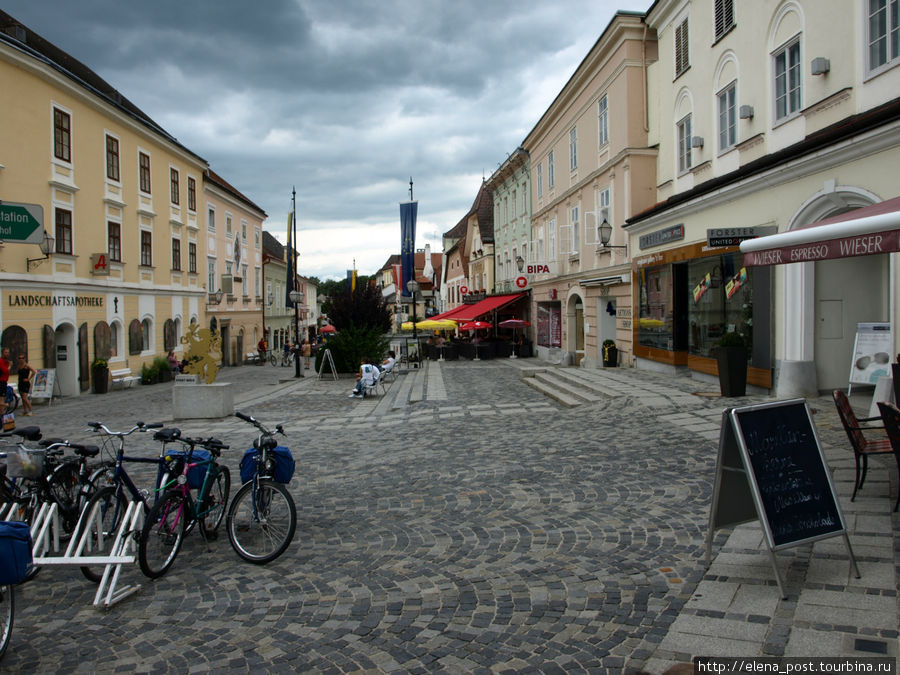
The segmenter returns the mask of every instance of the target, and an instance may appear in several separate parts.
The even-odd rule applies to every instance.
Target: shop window
[[[643,268],[640,273],[638,345],[671,351],[675,350],[675,305],[674,269],[672,265]]]
[[[753,280],[754,268],[742,268],[740,255],[734,253],[692,260],[688,264],[688,287],[691,293],[688,314],[690,330],[689,339],[689,352],[694,355],[715,358],[715,347],[725,332],[736,332],[743,334],[748,343],[748,351],[752,354],[753,328]]]
[[[561,308],[559,303],[539,303],[537,309],[537,345],[547,347],[561,347]]]

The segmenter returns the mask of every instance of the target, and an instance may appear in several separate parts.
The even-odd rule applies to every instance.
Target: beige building
[[[602,342],[610,338],[618,344],[621,365],[629,365],[632,353],[631,292],[631,252],[622,226],[627,219],[655,202],[656,150],[647,147],[646,67],[657,59],[655,32],[647,30],[640,13],[618,12],[543,116],[521,144],[531,159],[531,244],[527,260],[538,271],[527,276],[532,292],[532,315],[537,356],[554,361],[600,367]],[[612,232],[604,245],[600,226],[606,221]]]
[[[764,0],[754,3],[659,0],[647,12],[647,23],[659,36],[659,60],[649,64],[650,144],[659,148],[656,206],[633,216],[627,227],[637,275],[634,341],[639,367],[687,370],[700,378],[716,375],[715,346],[723,333],[741,332],[751,344],[747,382],[781,396],[804,395],[848,385],[858,323],[893,324],[898,309],[896,255],[880,249],[864,257],[817,258],[821,245],[796,264],[757,265],[738,249],[741,238],[774,232],[794,235],[821,220],[899,196],[894,174],[900,154],[900,55],[888,27],[897,25],[897,3],[874,0]],[[815,227],[810,229],[806,242],[816,243]],[[748,241],[741,248],[758,246]]]
[[[262,333],[263,318],[262,267],[263,261],[262,238],[262,223],[267,217],[264,211],[212,170],[208,168],[204,173],[203,189],[207,256],[206,261],[207,314],[210,327],[219,330],[223,347],[222,366],[239,365],[245,360],[247,351],[253,351]]]

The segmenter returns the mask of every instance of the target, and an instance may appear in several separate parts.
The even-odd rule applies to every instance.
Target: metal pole
[[[412,295],[413,305],[413,316],[412,316],[414,336],[414,342],[416,346],[416,367],[419,367],[420,358],[419,349],[419,345],[417,337],[417,329],[416,322],[417,324],[416,301],[416,291],[413,291]]]
[[[292,263],[290,267],[294,274],[293,285],[295,291],[300,291],[298,284],[298,279],[299,275],[296,273],[297,259],[296,253],[297,243],[296,192],[292,186],[292,204],[293,208],[292,229],[292,248],[291,255],[293,256]],[[301,365],[299,318],[299,311],[298,302],[294,300],[295,336],[295,350],[294,354],[295,370],[295,378],[305,377]]]

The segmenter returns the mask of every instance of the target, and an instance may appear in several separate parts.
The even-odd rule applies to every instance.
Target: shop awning
[[[512,303],[526,295],[525,293],[517,293],[519,294],[502,295],[490,297],[470,305],[462,305],[438,315],[430,318],[432,319],[451,319],[455,321],[471,321]]]
[[[744,266],[758,266],[812,261],[880,254],[900,251],[900,197],[888,200],[816,222],[798,229],[745,241],[740,244]]]

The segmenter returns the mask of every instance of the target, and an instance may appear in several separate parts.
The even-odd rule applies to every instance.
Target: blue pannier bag
[[[199,489],[201,488],[209,466],[204,464],[204,465],[192,467],[188,472],[188,484],[191,489]],[[195,449],[191,456],[191,462],[204,462],[209,460],[211,456],[209,451],[201,449]],[[187,455],[187,451],[178,450],[166,453],[166,457],[186,459]],[[179,464],[183,468],[183,464]]]
[[[295,462],[289,449],[284,446],[278,446],[268,452],[274,460],[274,469],[272,478],[275,482],[287,484],[291,481],[295,468]],[[252,480],[256,467],[256,459],[259,451],[255,447],[246,451],[240,463],[240,472],[242,484]]]
[[[27,571],[33,560],[32,555],[32,539],[29,525],[23,522],[9,521],[0,521],[0,585],[20,584],[25,578]]]

